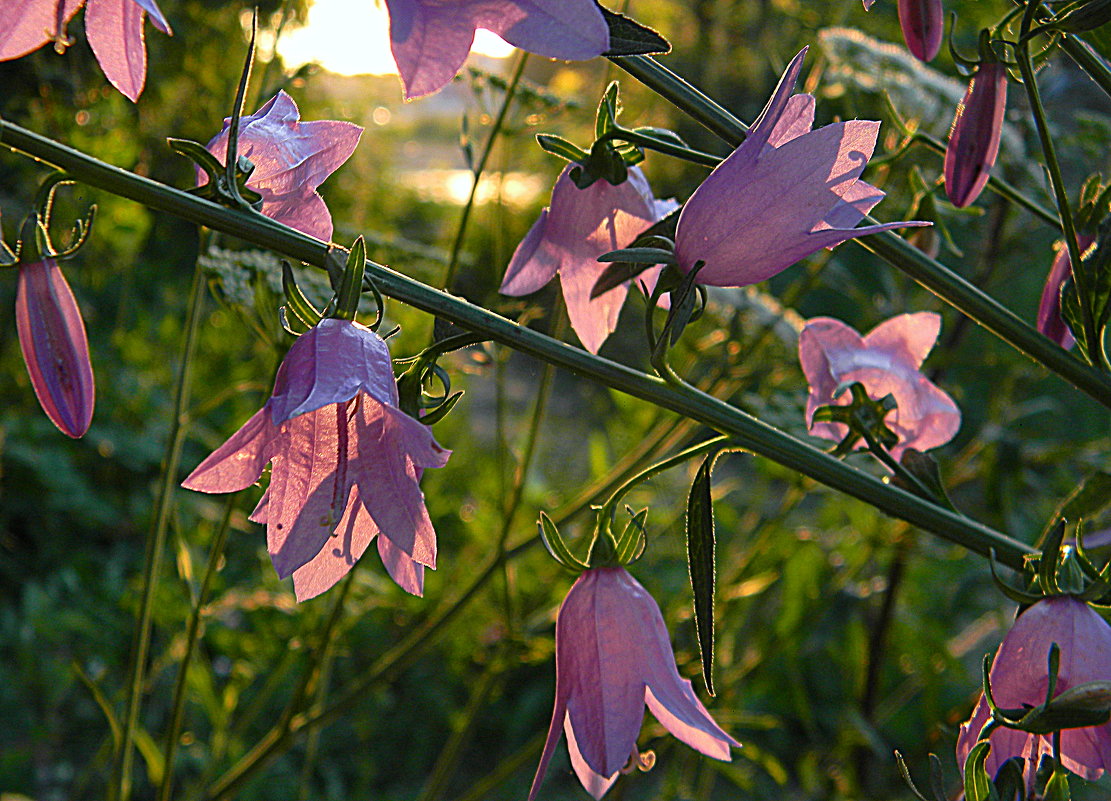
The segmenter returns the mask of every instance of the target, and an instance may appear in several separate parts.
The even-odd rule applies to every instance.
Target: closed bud
[[[945,189],[950,200],[956,207],[964,207],[974,202],[986,184],[998,154],[1006,104],[1007,72],[1003,64],[993,61],[985,61],[978,69],[957,109],[944,162]]]
[[[943,39],[944,13],[941,0],[899,0],[898,9],[900,23],[907,47],[917,58],[925,62],[932,61],[939,51]]]

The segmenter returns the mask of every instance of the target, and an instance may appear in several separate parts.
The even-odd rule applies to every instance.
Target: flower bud
[[[56,262],[51,257],[20,266],[16,304],[17,331],[22,352],[35,393],[45,413],[62,432],[73,438],[80,438],[88,430],[94,409],[95,392],[85,327],[73,294]]]
[[[965,207],[975,200],[985,185],[998,154],[1006,102],[1007,74],[1005,66],[999,62],[985,61],[978,69],[957,109],[944,162],[944,171],[946,192],[951,202],[958,207]]]
[[[907,47],[917,58],[925,62],[931,61],[939,52],[943,37],[944,21],[944,12],[941,0],[899,0],[898,9],[900,23]]]

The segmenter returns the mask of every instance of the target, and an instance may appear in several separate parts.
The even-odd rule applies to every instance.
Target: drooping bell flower
[[[711,173],[686,202],[678,223],[675,252],[681,269],[686,273],[703,261],[697,282],[717,286],[745,286],[768,279],[806,256],[853,238],[899,227],[930,225],[926,222],[900,222],[854,228],[886,194],[859,179],[873,151],[880,123],[858,120],[836,123],[811,131],[814,117],[814,98],[809,94],[791,95],[802,67],[806,48],[791,61],[772,96],[743,143]]]
[[[332,218],[324,200],[316,190],[323,181],[350,157],[359,141],[363,128],[352,123],[332,120],[300,122],[297,105],[283,89],[255,113],[239,119],[238,153],[252,162],[255,168],[245,184],[262,195],[262,214],[324,241],[330,241],[333,229]],[[223,164],[225,159],[231,118],[225,118],[223,130],[207,144],[207,149]],[[198,183],[204,174],[198,170]]]
[[[810,386],[805,415],[812,435],[840,442],[849,431],[844,424],[812,420],[818,407],[850,401],[848,392],[836,396],[839,387],[855,382],[862,383],[871,399],[878,400],[891,393],[898,406],[885,417],[886,426],[899,437],[898,443],[889,450],[897,461],[907,448],[925,451],[947,443],[959,430],[961,414],[951,397],[925,377],[919,369],[935,343],[940,331],[941,317],[935,313],[922,312],[897,316],[880,324],[862,338],[853,328],[836,319],[824,317],[814,318],[807,322],[799,337],[800,363]]]
[[[1039,331],[1065,349],[1069,349],[1075,344],[1075,340],[1061,315],[1061,287],[1071,275],[1071,261],[1067,246],[1062,241],[1058,246],[1057,254],[1051,266],[1041,295],[1036,324]],[[1082,254],[1095,243],[1094,236],[1080,234],[1078,238],[1078,245]]]
[[[992,697],[999,708],[1019,709],[1027,705],[1035,707],[1045,702],[1048,685],[1048,656],[1051,646],[1056,643],[1061,652],[1054,698],[1076,686],[1094,681],[1111,682],[1111,627],[1083,601],[1065,595],[1039,600],[1019,616],[995,655],[989,676]],[[1061,761],[1066,769],[1086,780],[1094,780],[1111,766],[1111,724],[1061,730]],[[1027,785],[1032,790],[1035,773],[1042,757],[1053,752],[1052,736],[1032,734],[1024,731],[1000,727],[992,731],[989,737],[991,747],[985,765],[989,776],[994,776],[1004,762],[1013,757],[1024,759]],[[982,694],[969,720],[961,726],[956,751],[958,766],[963,770],[966,758],[992,715],[986,699]]]
[[[79,438],[87,432],[94,411],[95,389],[85,327],[74,296],[54,258],[44,257],[39,261],[23,264],[19,268],[16,304],[16,323],[21,350],[35,393],[44,412],[61,431],[72,438]]]
[[[585,789],[597,800],[610,788],[623,768],[638,757],[637,740],[643,720],[645,704],[672,734],[700,752],[717,759],[730,761],[730,748],[741,745],[718,726],[695,695],[690,682],[679,676],[667,631],[658,606],[644,588],[622,567],[591,568],[580,575],[560,607],[556,625],[556,685],[553,717],[528,801],[535,799],[562,732],[566,734],[572,767]]]
[[[353,321],[326,318],[294,343],[278,371],[272,396],[260,411],[188,476],[182,486],[204,493],[237,492],[258,480],[268,462],[272,463],[270,485],[250,518],[266,524],[268,550],[280,578],[292,575],[297,600],[311,598],[331,587],[349,571],[376,536],[381,557],[394,580],[410,594],[422,594],[424,567],[435,568],[436,538],[418,482],[422,468],[443,467],[451,453],[437,444],[428,428],[398,409],[398,393],[387,345],[375,332]]]
[[[607,24],[594,0],[560,0],[556,2],[527,0],[385,0],[390,19],[391,50],[403,82],[406,100],[436,92],[451,81],[464,63],[471,49],[476,29],[490,30],[514,46],[545,57],[564,60],[588,60],[609,50],[609,33]]]
[[[600,255],[629,246],[639,234],[677,207],[673,200],[656,200],[642,171],[636,166],[629,167],[627,180],[615,186],[600,178],[585,189],[579,189],[569,175],[574,165],[568,165],[560,175],[553,190],[550,206],[544,210],[517,248],[507,269],[500,291],[509,296],[522,296],[538,291],[558,274],[572,327],[587,350],[596,354],[606,338],[615,330],[628,290],[627,284],[620,285],[591,300],[590,296],[596,282],[609,265],[596,261]],[[653,268],[637,277],[639,281],[653,287],[660,268]]]
[[[956,111],[944,160],[945,189],[949,200],[956,206],[962,208],[974,202],[988,181],[999,151],[1007,92],[1007,69],[1002,63],[989,60],[981,63]]]
[[[925,62],[933,61],[939,51],[942,43],[944,30],[944,10],[941,0],[899,0],[898,9],[900,23],[906,45],[913,55]]]
[[[149,13],[152,24],[164,33],[172,35],[171,27],[154,0],[88,0],[85,4],[85,31],[89,44],[108,81],[133,102],[137,101],[145,85],[146,71],[146,51],[144,39],[145,16]],[[66,24],[82,5],[82,0],[4,0],[0,5],[3,26],[0,30],[0,61],[19,58],[51,41],[60,52],[70,43],[65,31]]]

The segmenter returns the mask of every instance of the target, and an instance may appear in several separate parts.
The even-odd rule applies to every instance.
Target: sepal
[[[610,48],[601,55],[611,57],[663,53],[671,52],[671,44],[655,30],[639,23],[624,15],[610,11],[603,6],[598,6],[609,28]]]

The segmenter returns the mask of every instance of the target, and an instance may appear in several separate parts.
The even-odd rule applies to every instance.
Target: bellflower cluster
[[[656,200],[642,171],[636,166],[629,167],[627,180],[615,186],[600,178],[585,189],[579,189],[569,175],[574,165],[568,165],[560,175],[553,189],[550,206],[543,211],[515,252],[506,271],[500,291],[509,296],[523,296],[539,290],[558,274],[572,327],[587,350],[596,354],[606,338],[615,330],[628,290],[627,284],[618,286],[595,298],[590,297],[594,285],[609,265],[596,261],[602,254],[628,246],[640,233],[677,207],[675,200]],[[657,267],[638,276],[649,288],[653,287],[661,269]]]
[[[854,228],[886,194],[859,179],[875,147],[879,122],[854,120],[828,125],[813,131],[814,98],[809,94],[791,95],[800,73],[806,48],[791,61],[769,102],[749,132],[747,139],[709,175],[687,201],[679,218],[674,251],[681,270],[688,273],[699,262],[705,263],[696,280],[701,284],[732,287],[745,286],[768,279],[808,255],[853,238],[905,226],[924,226],[928,222],[898,222]]]
[[[880,324],[862,338],[853,328],[836,319],[821,317],[808,320],[799,337],[800,362],[810,387],[805,415],[813,435],[836,441],[842,440],[848,432],[845,424],[814,421],[814,414],[819,407],[848,401],[847,393],[837,396],[838,387],[853,382],[860,382],[874,401],[892,394],[898,407],[887,415],[885,423],[900,439],[890,452],[897,461],[908,447],[923,451],[945,444],[955,436],[960,427],[961,413],[953,400],[920,372],[919,368],[936,341],[942,319],[935,313],[921,312],[896,316]]]
[[[44,257],[40,260],[19,266],[16,306],[17,332],[22,353],[35,393],[44,412],[61,431],[72,438],[79,438],[87,432],[92,418],[95,400],[94,379],[84,324],[74,295],[54,258]]]
[[[268,462],[272,463],[270,485],[250,519],[266,524],[268,549],[279,577],[292,575],[297,600],[311,598],[330,588],[349,571],[376,536],[379,553],[390,575],[406,592],[422,595],[424,567],[435,568],[436,538],[418,483],[422,468],[443,467],[451,453],[437,444],[428,428],[398,409],[398,392],[387,345],[375,332],[351,320],[325,319],[293,344],[277,373],[273,394],[261,410],[204,461],[182,483],[187,488],[207,493],[235,492],[257,482]]]
[[[172,34],[171,27],[154,0],[34,0],[9,0],[3,9],[4,22],[0,29],[0,61],[19,58],[50,42],[60,51],[69,44],[64,26],[85,3],[85,31],[89,44],[108,81],[133,102],[137,101],[145,85],[147,59],[144,38],[145,17],[149,14],[152,23],[165,34]]]
[[[646,590],[622,567],[600,567],[584,571],[568,593],[559,610],[556,626],[556,688],[553,714],[545,745],[528,800],[534,801],[562,732],[566,734],[571,764],[582,785],[596,800],[602,797],[628,763],[638,761],[637,740],[643,721],[645,703],[662,725],[693,748],[713,758],[730,761],[730,749],[741,745],[716,724],[694,693],[690,682],[679,676],[661,611]]]
[[[999,151],[1007,92],[1007,69],[1002,63],[988,60],[982,63],[973,77],[956,111],[944,160],[945,189],[950,200],[956,207],[964,207],[974,202],[988,181]]]
[[[330,241],[333,230],[332,218],[324,200],[315,189],[352,155],[364,129],[352,123],[332,120],[300,122],[298,106],[283,89],[253,114],[241,118],[238,136],[238,153],[252,162],[255,168],[245,184],[262,195],[261,213],[318,239]],[[231,119],[226,117],[223,130],[208,143],[207,148],[222,164],[225,159]],[[203,179],[198,169],[198,183]]]
[[[1038,601],[1021,614],[1007,634],[994,658],[989,677],[993,699],[999,708],[1018,708],[1043,704],[1048,687],[1047,655],[1055,642],[1061,651],[1054,697],[1078,685],[1096,681],[1111,682],[1111,627],[1083,601],[1069,596],[1057,596]],[[1061,730],[1061,762],[1066,769],[1086,780],[1094,780],[1111,766],[1111,724]],[[1034,777],[1042,756],[1053,753],[1052,737],[1001,727],[993,730],[988,738],[991,746],[985,765],[989,775],[993,777],[1005,761],[1014,757],[1022,757],[1028,790],[1033,788]],[[992,715],[987,700],[982,694],[970,718],[961,728],[956,750],[957,763],[962,769],[968,755]]]
[[[436,92],[451,81],[465,61],[472,45],[476,29],[481,28],[492,31],[514,46],[545,57],[566,60],[589,60],[609,49],[609,31],[606,22],[594,0],[429,0],[386,0],[390,21],[391,49],[404,85],[405,97],[410,99]]]
[[[1061,315],[1061,293],[1062,287],[1072,274],[1072,267],[1070,255],[1067,247],[1062,241],[1058,246],[1057,253],[1049,271],[1041,296],[1036,320],[1037,330],[1064,348],[1069,349],[1075,344],[1075,340]],[[1082,255],[1095,243],[1095,237],[1088,234],[1078,234],[1078,245]]]

